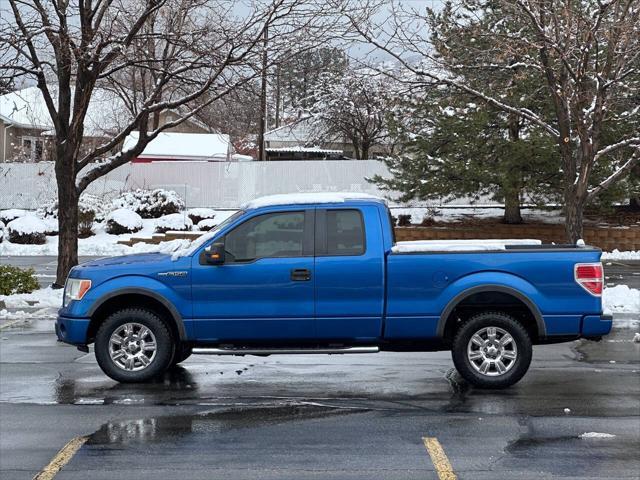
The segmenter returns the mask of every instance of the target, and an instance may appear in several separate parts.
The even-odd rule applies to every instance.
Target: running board
[[[263,349],[241,348],[234,349],[230,348],[218,348],[196,347],[192,349],[192,354],[228,355],[260,355],[283,354],[345,354],[368,353],[375,353],[379,352],[379,347],[375,346],[364,346],[360,347],[328,348],[305,348],[293,349],[285,348]]]

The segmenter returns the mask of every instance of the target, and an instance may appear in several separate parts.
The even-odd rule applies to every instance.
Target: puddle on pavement
[[[370,410],[364,409],[347,409],[309,405],[280,405],[269,407],[245,408],[230,409],[193,415],[183,415],[167,417],[158,417],[107,423],[90,436],[87,445],[125,445],[135,443],[171,442],[183,436],[194,434],[220,433],[236,429],[260,427],[287,422],[324,418],[331,416],[364,413]]]
[[[580,340],[576,342],[574,349],[578,356],[578,361],[594,364],[607,364],[640,365],[640,343],[632,341],[636,330],[627,328],[614,329],[609,335],[604,337],[599,341]]]
[[[503,464],[513,467],[526,467],[535,465],[537,471],[541,470],[555,475],[564,476],[569,472],[577,477],[582,476],[590,476],[597,464],[600,470],[610,472],[620,469],[624,469],[624,465],[637,462],[636,458],[640,442],[633,442],[623,441],[615,438],[605,439],[584,439],[572,436],[564,437],[540,438],[525,438],[514,441],[505,448],[505,453],[509,455],[502,459]],[[550,459],[544,462],[538,462],[542,458]],[[558,458],[558,452],[562,452],[561,458]]]

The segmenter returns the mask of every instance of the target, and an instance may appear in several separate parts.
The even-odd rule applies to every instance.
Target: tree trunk
[[[56,174],[58,193],[58,218],[59,238],[57,271],[54,286],[59,288],[63,287],[68,274],[72,267],[78,264],[78,202],[79,198],[75,184],[75,173],[73,165],[67,165],[75,160],[62,160],[59,156],[56,162]]]
[[[520,224],[524,222],[521,215],[520,196],[520,191],[516,188],[509,188],[505,190],[504,197],[505,205],[503,222],[507,224]]]
[[[640,210],[640,197],[631,197],[629,203],[631,209],[636,210]]]
[[[565,194],[565,205],[564,209],[565,213],[565,229],[568,242],[574,244],[579,240],[583,238],[583,220],[584,202],[578,199],[572,194],[569,195]]]
[[[368,160],[369,158],[369,145],[365,143],[364,142],[361,146],[360,158],[358,159],[364,160]]]

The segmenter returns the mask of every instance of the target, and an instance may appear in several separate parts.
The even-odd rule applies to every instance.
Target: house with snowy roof
[[[39,89],[32,86],[0,96],[0,162],[34,162],[53,159],[52,137],[54,128],[43,97]],[[128,110],[120,97],[115,93],[105,89],[95,89],[85,120],[85,143],[97,142],[102,143],[104,139],[113,136],[129,118]],[[208,132],[209,128],[194,119],[168,130],[189,133]],[[166,110],[160,113],[160,125],[176,119],[177,112]]]
[[[148,144],[141,154],[131,162],[136,163],[146,163],[164,161],[243,161],[238,156],[233,154],[229,135],[224,134],[202,133],[162,132]],[[139,132],[132,132],[125,140],[122,148],[123,152],[136,144],[139,136]]]
[[[265,133],[265,144],[266,160],[274,161],[283,160],[335,160],[355,158],[354,145],[346,138],[337,136],[333,138],[320,138],[319,130],[312,117],[303,117],[289,124],[276,128]],[[370,153],[373,157],[381,155],[388,155],[389,150],[385,145],[371,146]]]

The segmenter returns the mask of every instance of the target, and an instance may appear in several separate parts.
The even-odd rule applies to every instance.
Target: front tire
[[[175,350],[175,354],[170,364],[171,368],[179,364],[187,359],[191,356],[192,352],[192,348],[181,345]]]
[[[514,317],[502,312],[483,312],[470,318],[457,332],[453,340],[452,351],[452,357],[456,368],[463,378],[476,387],[497,389],[509,387],[518,382],[528,370],[532,357],[532,342],[526,330]]]
[[[101,324],[96,335],[95,344],[95,353],[98,364],[105,374],[118,382],[127,383],[146,382],[164,373],[169,366],[174,355],[175,346],[170,333],[166,325],[157,314],[149,310],[136,308],[119,310],[111,315]]]

